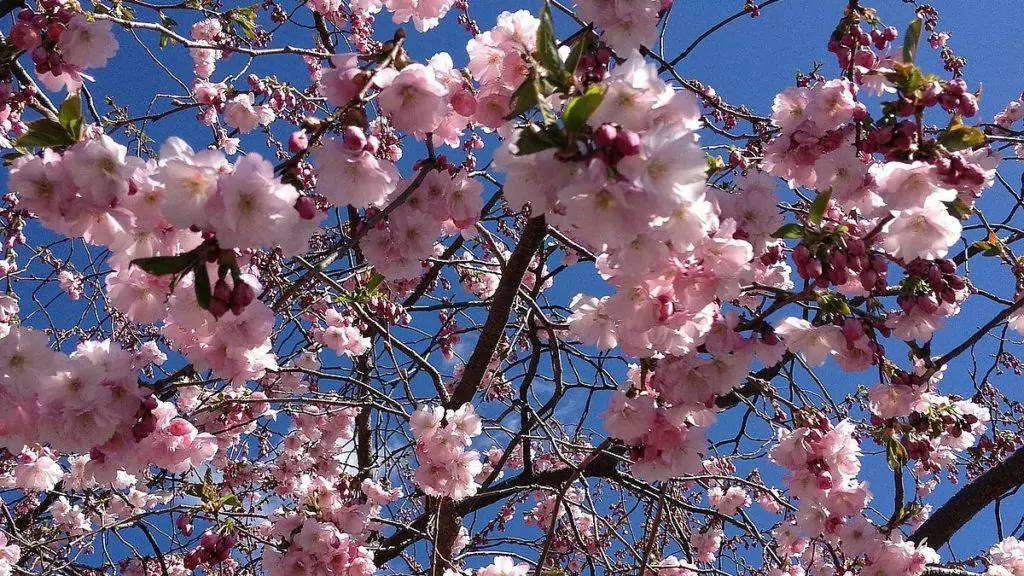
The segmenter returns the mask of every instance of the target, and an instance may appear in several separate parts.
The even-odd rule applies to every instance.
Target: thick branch
[[[978,513],[1000,496],[1020,485],[1024,484],[1024,449],[1020,449],[1005,461],[993,467],[964,487],[929,517],[909,538],[916,543],[926,542],[928,546],[937,549],[941,547],[969,521]]]
[[[538,216],[527,221],[517,247],[509,259],[493,298],[488,317],[482,329],[475,348],[466,366],[461,379],[448,404],[450,408],[456,408],[472,400],[487,370],[488,365],[501,339],[521,284],[531,261],[545,238],[547,230],[546,222],[543,216]]]

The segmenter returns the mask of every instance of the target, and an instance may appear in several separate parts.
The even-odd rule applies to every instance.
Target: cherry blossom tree
[[[678,54],[663,48],[691,7],[668,0],[509,1],[497,19],[477,19],[466,0],[312,0],[295,3],[3,0],[0,142],[6,154],[0,313],[0,575],[303,575],[554,576],[837,575],[1024,576],[1024,507],[1014,496],[1024,483],[1024,406],[1016,389],[1024,364],[1014,356],[1024,330],[1024,261],[1015,255],[1024,190],[1007,180],[1024,154],[1024,96],[990,119],[980,113],[981,89],[931,6],[836,2],[834,33],[820,41],[819,63],[770,101],[737,102],[681,69],[690,52],[736,20],[757,18],[780,0],[745,3]],[[96,71],[171,79],[180,91],[114,98]],[[411,47],[446,20],[464,30],[457,53],[419,53]],[[985,539],[961,538],[980,525]]]

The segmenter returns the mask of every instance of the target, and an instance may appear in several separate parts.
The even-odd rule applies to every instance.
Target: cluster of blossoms
[[[114,270],[105,278],[110,301],[132,321],[142,323],[165,320],[164,334],[198,365],[211,368],[223,378],[259,378],[267,368],[276,367],[269,340],[274,321],[272,311],[255,297],[261,287],[254,276],[241,272],[226,277],[219,265],[237,263],[237,251],[276,245],[288,253],[305,251],[311,235],[317,230],[316,213],[302,213],[299,192],[273,174],[273,166],[257,154],[246,155],[232,165],[218,150],[194,151],[181,140],[172,137],[161,149],[160,160],[147,162],[127,156],[126,148],[104,135],[84,140],[60,154],[48,148],[41,156],[24,156],[11,168],[10,185],[19,198],[18,207],[38,217],[49,229],[110,248],[114,253],[109,261]],[[209,268],[206,277],[215,278],[208,310],[216,317],[232,312],[225,322],[215,322],[187,289],[196,280],[190,276],[177,284],[182,288],[171,295],[171,277],[154,276],[131,264],[134,259],[182,254],[198,249]]]
[[[168,470],[183,471],[200,462],[209,460],[217,450],[217,443],[210,434],[200,434],[192,424],[178,416],[178,410],[173,403],[159,401],[139,386],[136,376],[139,370],[163,355],[151,345],[134,354],[107,340],[82,342],[70,356],[52,351],[44,334],[31,328],[16,327],[0,340],[0,356],[3,368],[0,396],[6,409],[0,415],[0,441],[11,450],[22,451],[14,477],[20,488],[37,491],[52,489],[65,473],[47,451],[37,452],[20,447],[43,444],[63,453],[90,454],[86,472],[101,481],[111,481],[119,469],[142,470],[152,464]]]
[[[359,325],[353,321],[352,317],[343,314],[337,310],[332,308],[326,311],[325,326],[322,330],[318,328],[313,331],[313,337],[322,344],[336,353],[354,357],[363,355],[370,349],[370,339],[363,335]]]
[[[691,94],[675,91],[658,77],[656,68],[637,53],[614,69],[602,85],[606,94],[589,121],[599,135],[611,131],[603,126],[614,123],[616,154],[611,155],[599,148],[581,162],[562,162],[551,152],[517,156],[514,139],[497,151],[495,161],[509,176],[504,192],[511,206],[530,203],[532,214],[546,213],[550,221],[596,252],[599,272],[616,288],[614,295],[600,299],[578,295],[573,303],[569,330],[584,343],[598,344],[601,349],[618,346],[631,355],[645,357],[658,353],[685,354],[701,344],[719,312],[719,299],[734,299],[753,273],[750,264],[754,254],[749,242],[735,238],[736,221],[721,218],[712,194],[705,194],[705,162],[693,130],[699,125],[700,113]],[[618,134],[626,134],[620,149]]]
[[[779,430],[778,443],[770,450],[770,458],[789,472],[786,481],[792,493],[799,501],[796,524],[800,532],[813,536],[820,534],[840,548],[849,560],[864,555],[866,564],[865,573],[874,574],[900,573],[914,576],[922,574],[928,564],[938,561],[938,554],[929,547],[902,541],[897,534],[882,535],[881,529],[868,521],[862,512],[872,497],[865,483],[857,480],[861,465],[861,449],[855,437],[855,425],[846,419],[833,426],[827,419],[810,414],[805,416],[803,425],[791,431]],[[805,544],[785,551],[780,542],[780,549],[786,556],[811,553]],[[817,558],[818,562],[832,563],[827,558]]]
[[[274,546],[267,545],[263,550],[262,565],[267,574],[277,576],[300,573],[321,576],[340,574],[351,576],[370,576],[376,572],[372,553],[358,543],[332,523],[324,522],[298,514],[288,514],[272,517],[266,537],[274,542]]]
[[[295,573],[368,575],[376,572],[372,553],[362,545],[367,533],[379,527],[370,518],[380,515],[381,507],[397,501],[403,495],[400,489],[388,489],[369,479],[354,483],[347,474],[343,459],[346,443],[352,439],[354,422],[359,410],[347,408],[332,413],[324,412],[294,419],[296,427],[286,438],[283,451],[269,470],[277,482],[277,494],[296,503],[296,509],[303,509],[306,503],[316,502],[315,515],[305,506],[305,512],[278,511],[263,527],[264,537],[271,542],[263,550],[263,566],[269,574],[279,575]]]
[[[525,56],[530,54],[536,49],[536,37],[539,20],[528,11],[522,10],[513,13],[503,12],[494,28],[477,35],[467,43],[467,50],[469,58],[468,69],[479,84],[478,92],[474,96],[475,100],[473,117],[486,129],[498,129],[506,123],[506,118],[512,110],[511,100],[515,91],[529,75],[529,69]]]
[[[883,436],[897,438],[909,459],[913,461],[919,474],[936,473],[954,464],[957,454],[974,446],[978,438],[983,435],[991,418],[989,409],[982,405],[956,396],[939,395],[936,390],[943,373],[938,372],[926,380],[928,373],[923,362],[919,362],[912,372],[895,371],[887,383],[878,383],[869,390],[868,398],[873,424]]]
[[[1024,543],[1016,538],[1011,536],[998,543],[989,550],[989,555],[991,562],[986,572],[986,576],[1021,576],[1024,572]]]
[[[482,430],[482,422],[471,404],[465,404],[457,410],[446,410],[441,407],[422,406],[413,414],[410,423],[416,442],[416,453],[419,463],[414,480],[428,496],[447,497],[457,501],[477,493],[479,476],[483,469],[479,452],[467,449]]]
[[[363,20],[373,21],[371,16],[378,13],[384,8],[391,12],[394,23],[399,24],[412,21],[417,31],[425,32],[435,28],[459,0],[355,0],[345,3],[338,0],[316,0],[309,5],[310,9],[319,13],[330,19],[340,21],[351,20],[354,28],[358,28],[357,23]],[[349,15],[342,11],[346,4],[351,11]]]
[[[495,132],[505,143],[496,152],[493,166],[507,175],[500,191],[509,209],[496,226],[501,235],[515,236],[505,221],[542,217],[565,254],[566,267],[585,254],[612,288],[610,296],[573,298],[566,325],[502,336],[476,389],[487,401],[515,405],[518,353],[539,341],[551,349],[553,366],[576,352],[551,340],[564,336],[644,360],[610,396],[603,428],[626,448],[630,474],[664,483],[665,497],[706,500],[708,522],[689,527],[688,563],[669,555],[650,576],[694,576],[732,545],[724,528],[757,500],[768,514],[793,510],[773,533],[772,547],[782,561],[772,575],[802,576],[805,565],[815,573],[920,574],[940,557],[927,545],[904,541],[895,518],[887,527],[868,520],[871,494],[861,479],[861,434],[869,433],[901,466],[912,461],[915,479],[955,468],[958,456],[986,433],[990,410],[982,404],[936,393],[939,367],[919,359],[911,374],[886,361],[881,338],[927,341],[967,297],[969,284],[946,257],[965,230],[957,216],[994,182],[997,152],[966,143],[924,139],[922,112],[951,113],[954,128],[979,112],[965,81],[925,78],[912,91],[898,78],[910,63],[877,51],[889,50],[898,35],[893,28],[841,29],[830,45],[849,77],[826,80],[815,75],[776,97],[771,121],[754,124],[764,141],[735,156],[731,183],[708,175],[725,169],[700,149],[698,99],[661,79],[662,71],[643,57],[671,0],[577,0],[580,20],[589,23],[574,46],[538,45],[546,22],[526,12],[503,12],[494,28],[482,33],[470,20],[465,0],[311,0],[319,29],[325,21],[347,27],[357,53],[305,58],[312,85],[302,91],[250,75],[250,91],[212,80],[218,61],[232,51],[241,12],[207,17],[191,25],[194,102],[220,149],[195,150],[173,137],[155,158],[143,161],[93,125],[73,143],[19,157],[9,170],[12,208],[0,220],[34,216],[52,232],[109,248],[105,282],[113,325],[126,335],[148,330],[181,353],[196,373],[208,372],[224,384],[212,388],[188,375],[155,392],[139,382],[167,359],[152,341],[131,352],[111,341],[83,341],[72,354],[53,351],[47,334],[19,325],[17,303],[0,296],[0,487],[35,493],[67,489],[48,509],[57,532],[83,536],[181,495],[146,492],[133,474],[151,480],[150,466],[190,489],[189,471],[209,462],[202,511],[275,503],[258,527],[204,526],[189,510],[176,517],[186,539],[198,528],[203,534],[174,554],[160,555],[160,571],[229,573],[243,569],[232,555],[261,551],[260,563],[268,574],[369,576],[377,571],[374,555],[405,552],[377,546],[390,538],[383,530],[421,534],[406,502],[394,521],[382,517],[385,508],[400,501],[404,492],[372,466],[415,471],[410,481],[429,498],[464,501],[510,469],[525,468],[523,480],[569,466],[566,459],[535,440],[536,451],[491,446],[485,459],[472,448],[484,421],[470,402],[456,409],[419,405],[407,423],[415,439],[416,466],[371,453],[384,442],[367,427],[392,416],[362,398],[363,392],[402,406],[392,390],[367,383],[353,401],[349,379],[329,390],[318,353],[333,351],[346,365],[374,351],[360,311],[330,308],[330,295],[298,284],[302,293],[290,303],[286,257],[311,251],[356,261],[361,270],[342,283],[354,292],[365,288],[368,313],[393,324],[410,324],[409,310],[390,299],[411,292],[428,267],[449,265],[463,290],[481,300],[494,298],[512,253],[480,220],[485,206],[473,149],[484,146],[476,131]],[[708,429],[756,364],[768,370],[793,357],[813,368],[831,358],[846,372],[879,367],[882,381],[866,393],[870,423],[834,422],[814,410],[791,408],[792,427],[780,429],[769,458],[786,470],[787,493],[718,479],[738,472],[728,461],[704,460]],[[585,555],[597,557],[612,548],[614,525],[602,517],[578,477],[557,494],[550,487],[524,489],[473,537],[462,527],[451,550],[434,551],[438,559],[476,544],[512,519],[531,491],[539,500],[523,521],[546,532],[544,549],[566,561],[566,574],[583,572]],[[17,16],[11,40],[29,53],[42,79],[69,87],[82,83],[84,68],[103,66],[116,49],[109,20],[90,19],[53,0]],[[379,46],[372,38],[373,13],[389,12],[423,32],[457,9],[473,34],[461,71],[447,52],[411,62],[399,35]],[[516,127],[510,115],[522,112],[522,87],[558,83],[551,62],[589,44],[596,28],[600,39],[567,71],[563,94],[575,99],[536,93],[543,113]],[[424,363],[436,353],[452,363],[473,316],[444,309]],[[776,179],[814,191],[819,202],[785,209],[798,214],[795,236],[784,232]],[[989,576],[1024,575],[1024,546],[1011,537],[992,549]],[[266,294],[280,294],[284,307],[301,304],[294,321],[304,341],[291,355]],[[244,135],[263,128],[279,167],[255,152],[229,161],[240,145],[218,121]],[[404,135],[427,142],[429,157],[404,179],[397,168]],[[521,282],[523,292],[538,292],[552,286],[545,261],[551,252],[538,248]],[[19,134],[21,97],[0,88],[0,132]],[[500,555],[475,576],[527,576],[532,567]],[[91,284],[71,269],[57,272],[58,284],[74,300],[85,300]],[[16,573],[21,550],[0,534],[0,576]],[[897,93],[876,123],[859,100],[863,93]],[[770,383],[753,382],[766,406],[776,409],[772,426],[789,422]],[[320,231],[325,208],[350,209],[347,225]],[[439,240],[460,235],[458,249],[484,236],[461,259],[450,258]],[[1024,116],[1024,105],[1010,104],[995,122],[1003,131]],[[113,488],[117,495],[101,505],[72,491]],[[122,562],[124,574],[156,574],[156,562]],[[284,145],[269,127],[274,122],[302,125]],[[424,281],[424,293],[452,289],[452,275]],[[797,301],[816,314],[767,318]],[[338,109],[327,120],[301,119],[325,102]],[[435,153],[435,145],[463,150],[462,165]],[[582,465],[594,446],[577,441],[571,459]],[[709,88],[703,102],[736,121]],[[260,49],[271,33],[258,31],[245,51]],[[287,415],[287,424],[259,426],[257,420]],[[415,405],[407,371],[392,360]],[[892,295],[900,310],[876,313]],[[524,415],[532,408],[524,386],[519,401]],[[915,509],[912,527],[928,516],[928,507]],[[780,238],[801,238],[786,261],[789,248]],[[866,313],[845,297],[868,300]],[[794,292],[793,268],[806,285]],[[683,496],[667,492],[680,477]],[[453,390],[466,367],[456,363]],[[1024,313],[1010,317],[1024,331]]]
[[[222,51],[211,48],[191,48],[190,51],[193,61],[195,75],[200,79],[208,80],[215,70],[216,63],[222,56]],[[216,44],[224,40],[223,26],[218,18],[208,18],[194,24],[191,28],[190,32],[193,40],[210,44]]]
[[[200,539],[199,547],[186,554],[183,559],[183,566],[189,570],[194,570],[201,565],[211,566],[228,562],[232,562],[230,555],[238,540],[237,536],[233,533],[221,534],[214,531],[208,531],[203,533]]]
[[[552,541],[552,551],[558,554],[570,554],[578,548],[585,553],[596,553],[606,547],[608,541],[602,538],[600,526],[594,515],[586,511],[583,505],[586,497],[584,491],[576,487],[570,487],[561,498],[556,494],[545,492],[539,493],[535,496],[539,501],[537,505],[524,514],[524,521],[527,526],[532,526],[548,534]],[[580,564],[578,557],[573,556],[567,567],[572,572],[579,572]]]
[[[469,235],[479,219],[482,206],[482,184],[461,171],[453,176],[449,170],[436,170],[429,172],[410,199],[367,233],[363,247],[365,255],[386,278],[397,282],[414,280],[423,274],[423,261],[436,254],[436,242],[441,235],[462,233]],[[412,184],[404,180],[398,187],[406,188]]]
[[[120,46],[112,33],[112,22],[100,20],[91,21],[84,15],[77,12],[60,0],[43,0],[38,12],[29,8],[19,11],[9,38],[16,48],[29,53],[40,79],[49,90],[58,91],[66,87],[71,92],[77,91],[88,77],[82,71],[91,68],[103,68]]]

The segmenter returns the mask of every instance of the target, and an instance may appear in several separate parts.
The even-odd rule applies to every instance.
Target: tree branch
[[[929,517],[909,538],[916,543],[925,543],[936,550],[941,547],[968,522],[978,513],[1000,496],[1012,489],[1024,483],[1024,449],[1019,449],[1008,459],[993,467],[964,487]]]
[[[531,261],[546,236],[547,226],[544,216],[537,216],[527,222],[517,247],[509,259],[493,298],[488,317],[482,329],[475,348],[467,364],[457,387],[451,397],[447,407],[454,409],[472,400],[485,375],[491,359],[501,339],[521,284]]]

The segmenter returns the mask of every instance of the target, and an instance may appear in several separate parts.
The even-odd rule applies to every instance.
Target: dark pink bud
[[[615,141],[616,149],[624,156],[630,156],[638,154],[641,149],[641,140],[639,134],[633,131],[623,130],[618,133]]]
[[[232,301],[238,304],[243,308],[249,305],[255,299],[255,292],[252,286],[243,280],[237,283],[234,287],[232,293]]]
[[[63,33],[67,28],[64,24],[58,23],[53,23],[47,30],[47,37],[51,40],[56,41],[60,38]]]
[[[214,315],[215,318],[219,318],[225,315],[230,310],[228,300],[222,300],[218,298],[211,298],[209,309],[210,313]]]
[[[11,41],[18,50],[31,51],[40,45],[42,40],[37,30],[27,22],[23,21],[18,21],[11,31],[10,36]]]
[[[314,200],[307,196],[301,196],[296,200],[295,208],[299,215],[304,220],[312,220],[316,215],[316,208]]]
[[[156,427],[156,418],[152,413],[148,413],[142,417],[139,422],[134,425],[132,429],[133,435],[136,440],[141,440],[147,437],[155,431]]]
[[[919,297],[917,301],[918,307],[924,312],[928,314],[934,314],[938,309],[938,305],[932,298],[928,297]]]
[[[344,143],[350,150],[357,151],[363,150],[367,144],[367,138],[362,129],[356,126],[349,126],[344,129],[342,138]]]
[[[451,104],[455,112],[465,117],[470,117],[474,115],[477,110],[477,99],[472,93],[466,90],[462,90],[451,97]]]
[[[288,141],[288,150],[293,153],[297,153],[304,150],[308,147],[308,137],[302,129],[291,134]]]
[[[957,78],[948,82],[945,88],[945,92],[954,96],[959,96],[967,92],[967,83],[962,79]]]
[[[966,117],[974,117],[978,112],[978,103],[976,97],[970,93],[966,93],[960,96],[959,109],[962,115]]]
[[[614,125],[610,124],[603,124],[594,131],[594,141],[596,145],[601,148],[609,148],[614,144],[618,135],[618,131]]]
[[[185,554],[183,560],[183,564],[186,569],[191,570],[195,570],[201,563],[201,554],[199,550],[192,550]]]
[[[860,272],[859,276],[863,288],[868,291],[874,290],[879,278],[877,273],[871,269],[865,269]]]
[[[214,549],[216,546],[220,538],[215,532],[207,530],[209,531],[204,532],[200,540],[200,544],[203,548],[207,548]]]

